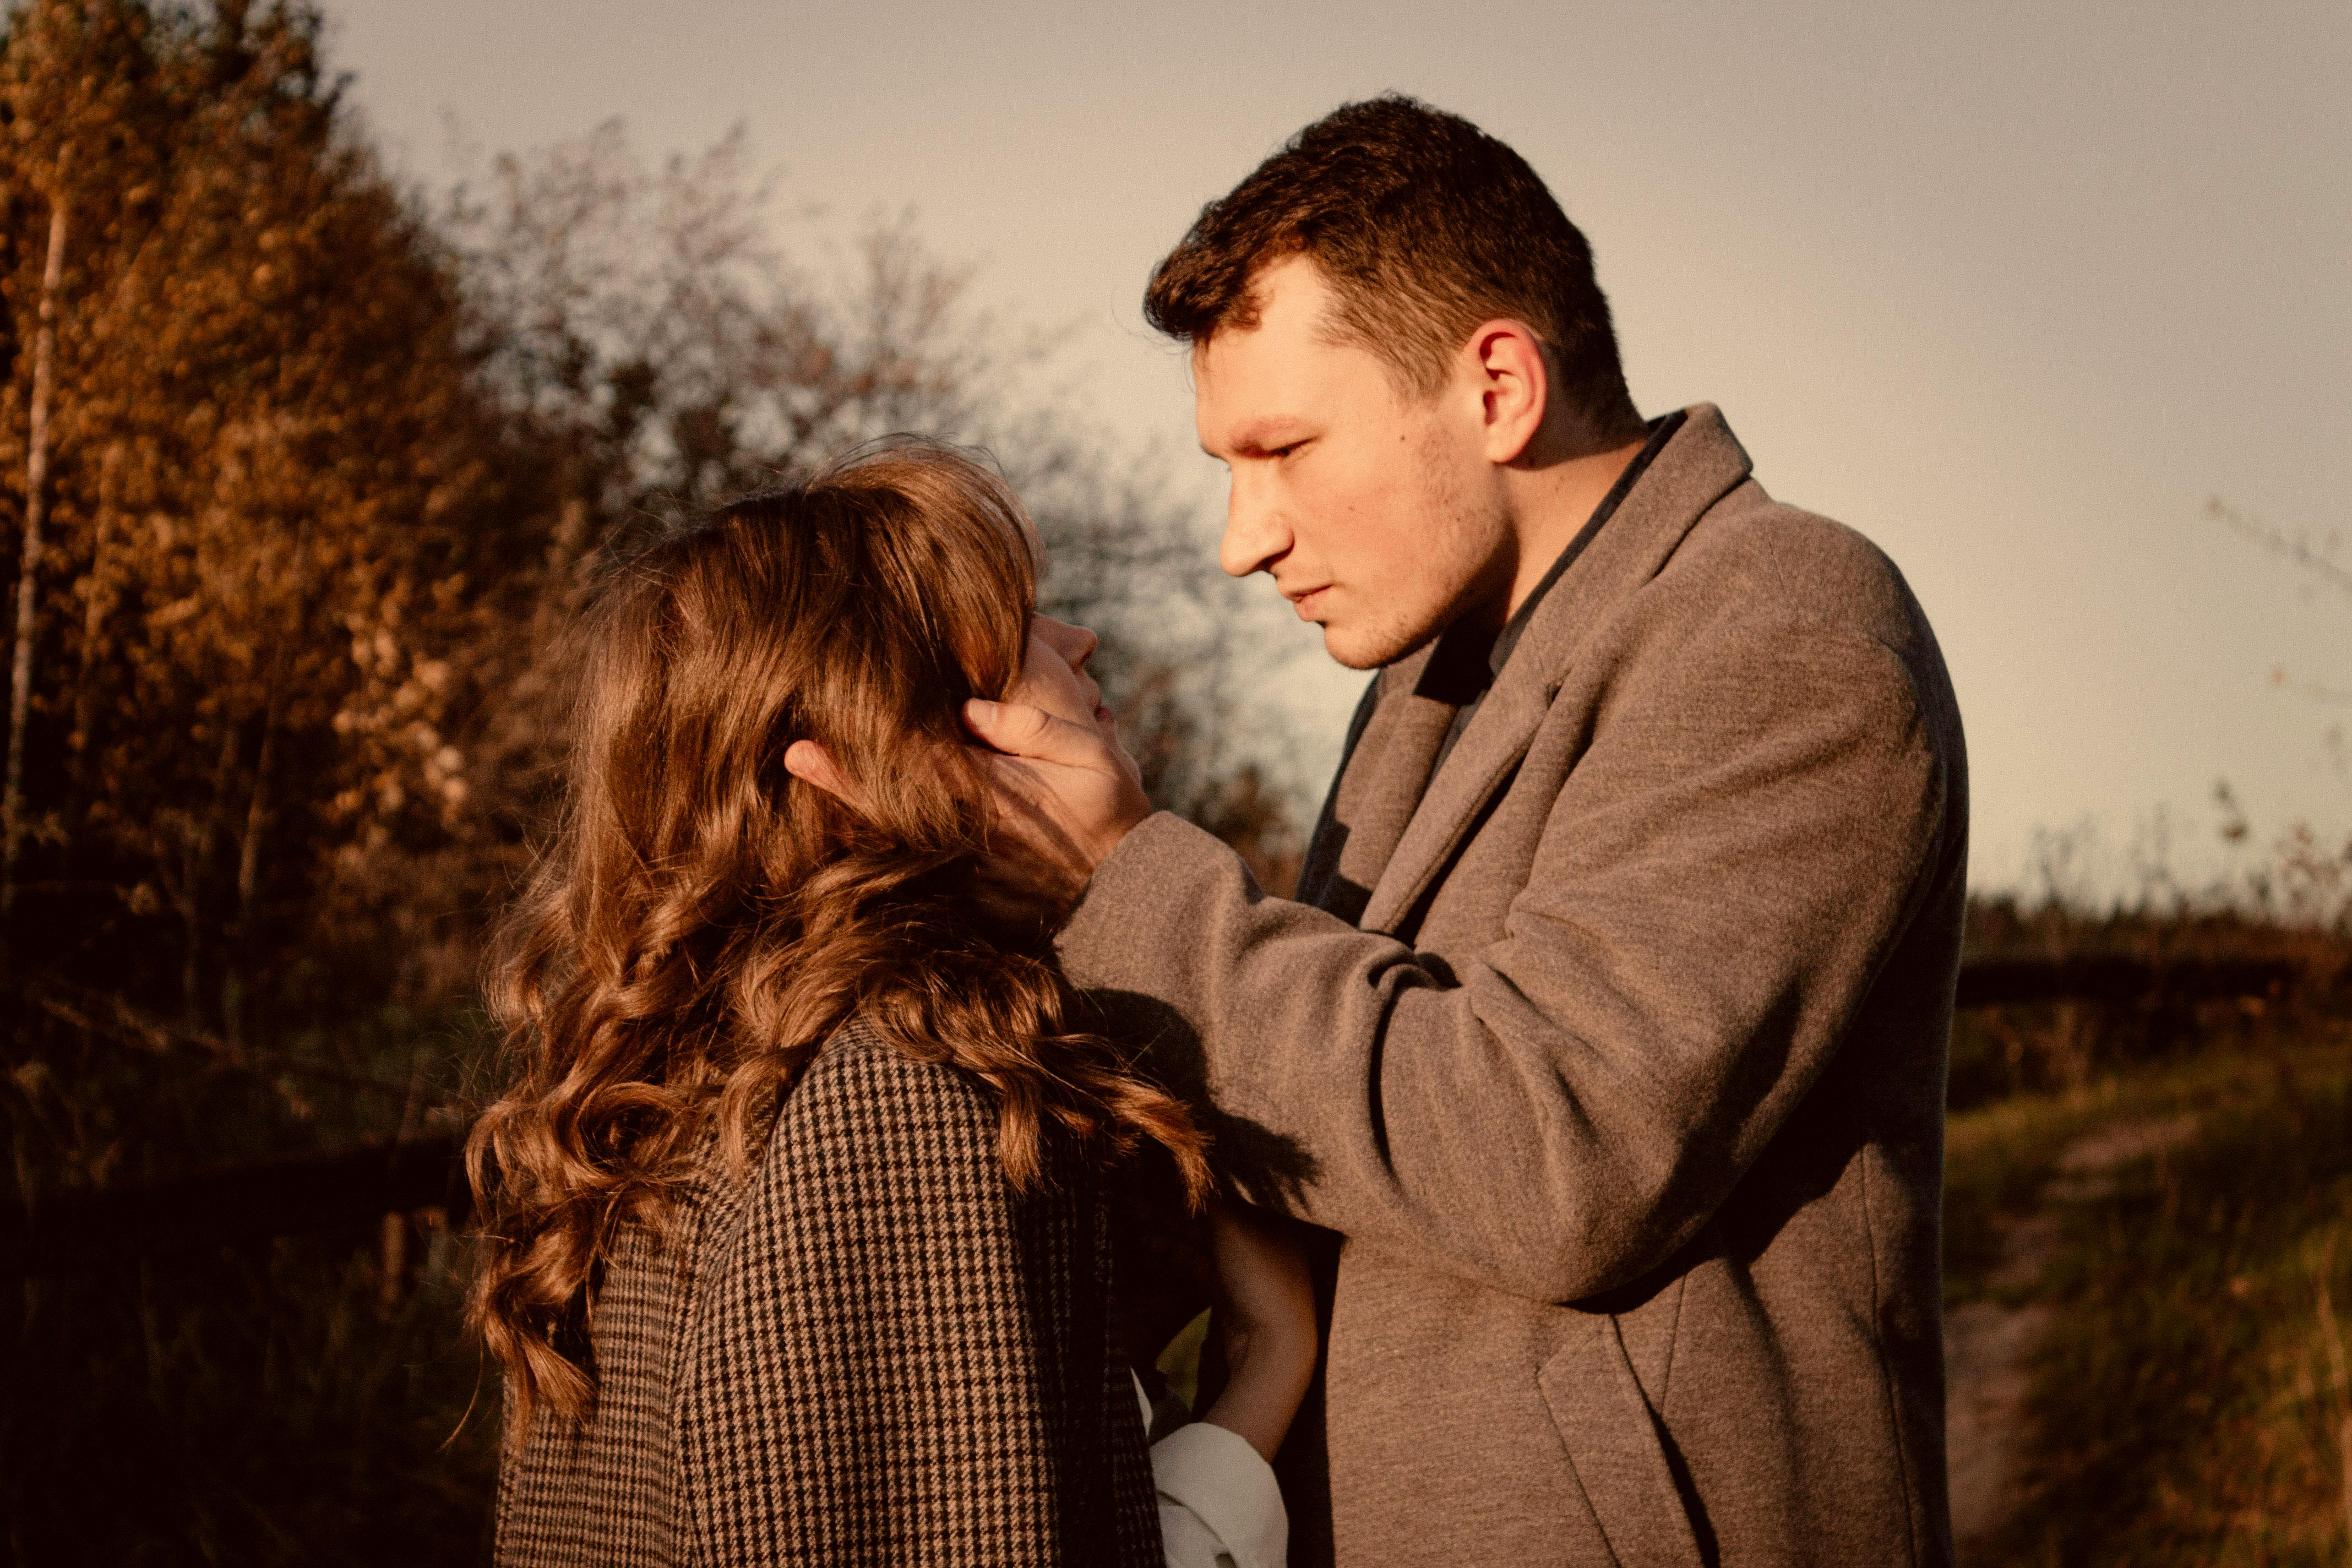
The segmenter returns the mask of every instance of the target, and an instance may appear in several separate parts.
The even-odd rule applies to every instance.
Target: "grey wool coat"
[[[1012,1194],[998,1163],[994,1100],[953,1068],[908,1060],[854,1022],[830,1040],[781,1105],[762,1163],[746,1183],[699,1181],[667,1247],[642,1228],[626,1228],[593,1300],[592,1333],[600,1398],[584,1427],[541,1419],[501,1470],[495,1553],[499,1563],[647,1568],[670,1564],[1053,1564],[1160,1568],[1163,1559],[1145,1433],[1111,1319],[1106,1211],[1096,1183],[1074,1163],[1034,1197]]]
[[[1938,1237],[1944,1076],[1964,897],[1966,781],[1960,718],[1932,632],[1895,567],[1860,535],[1769,499],[1717,409],[1696,405],[1535,610],[1510,660],[1432,777],[1455,706],[1423,690],[1427,649],[1381,672],[1310,851],[1297,902],[1268,897],[1223,845],[1172,816],[1149,817],[1102,863],[1060,942],[1064,965],[1206,1108],[1220,1153],[1252,1197],[1336,1232],[1324,1378],[1284,1458],[1297,1561],[1371,1565],[1946,1564],[1950,1554],[1942,1440]]]

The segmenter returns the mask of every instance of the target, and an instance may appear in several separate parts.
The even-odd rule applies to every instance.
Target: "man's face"
[[[1482,394],[1474,379],[1457,374],[1432,398],[1400,395],[1384,364],[1366,349],[1330,342],[1325,325],[1332,296],[1321,268],[1307,258],[1290,258],[1265,268],[1255,280],[1261,318],[1254,328],[1221,331],[1193,351],[1197,426],[1202,449],[1228,464],[1233,483],[1219,563],[1233,576],[1265,571],[1303,619],[1321,625],[1330,657],[1350,668],[1376,668],[1417,648],[1496,586],[1508,526],[1494,468],[1483,456]]]

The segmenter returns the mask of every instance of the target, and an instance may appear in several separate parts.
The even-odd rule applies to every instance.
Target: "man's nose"
[[[1225,573],[1237,578],[1267,569],[1288,552],[1292,541],[1276,498],[1257,484],[1236,474],[1231,487],[1226,524],[1220,544],[1219,563]]]

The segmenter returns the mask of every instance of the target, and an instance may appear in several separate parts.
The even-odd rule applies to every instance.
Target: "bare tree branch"
[[[2207,511],[2237,531],[2336,588],[2352,595],[2352,571],[2335,560],[2336,542],[2332,537],[2326,549],[2315,549],[2303,535],[2290,535],[2270,524],[2246,516],[2218,496],[2209,500]]]

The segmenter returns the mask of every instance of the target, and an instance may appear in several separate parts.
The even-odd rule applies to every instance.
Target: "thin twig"
[[[2352,571],[2311,548],[2299,538],[2289,536],[2273,526],[2245,516],[2217,496],[2209,500],[2207,511],[2237,531],[2340,590],[2352,594]]]
[[[0,922],[5,922],[15,905],[19,858],[25,834],[23,773],[31,710],[32,661],[38,611],[37,581],[44,551],[44,527],[50,447],[49,426],[55,375],[57,321],[68,221],[65,184],[71,156],[70,144],[58,151],[50,200],[50,225],[37,318],[28,423],[26,495],[10,692],[9,727],[4,780],[0,780]],[[5,931],[0,928],[0,945],[5,945]]]

